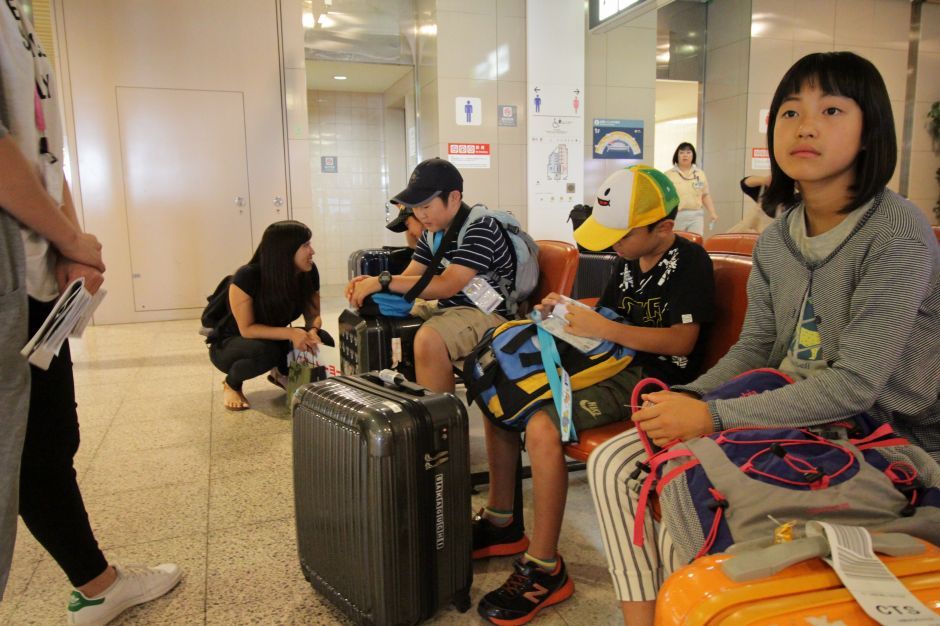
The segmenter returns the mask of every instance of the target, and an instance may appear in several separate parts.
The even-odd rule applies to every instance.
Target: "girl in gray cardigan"
[[[940,250],[920,209],[886,188],[896,165],[897,147],[890,101],[881,76],[870,62],[849,52],[811,54],[798,61],[783,78],[771,103],[767,138],[771,161],[771,182],[761,206],[771,216],[779,205],[787,211],[764,231],[755,248],[748,286],[748,311],[738,343],[713,368],[688,385],[644,396],[647,406],[634,414],[633,419],[658,445],[736,427],[757,426],[812,426],[864,413],[886,422],[940,461]],[[628,624],[651,624],[656,591],[673,564],[670,539],[650,526],[645,532],[655,539],[641,549],[631,544],[633,502],[625,490],[626,478],[643,452],[635,430],[608,441],[590,456],[589,475],[614,581]],[[796,378],[796,383],[752,397],[704,402],[697,398],[743,372],[760,367],[778,368]]]

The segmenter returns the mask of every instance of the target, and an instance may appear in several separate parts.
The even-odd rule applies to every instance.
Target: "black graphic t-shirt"
[[[675,241],[655,266],[647,273],[641,273],[638,260],[629,261],[621,259],[598,304],[615,310],[633,325],[645,327],[669,327],[675,324],[697,323],[702,326],[695,348],[688,357],[667,356],[638,352],[633,362],[650,374],[671,385],[689,382],[699,373],[706,326],[713,320],[714,300],[714,283],[711,259],[702,247],[677,235]]]

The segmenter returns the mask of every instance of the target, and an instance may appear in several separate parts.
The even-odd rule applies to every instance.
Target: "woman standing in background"
[[[683,142],[677,147],[672,160],[674,167],[666,173],[675,186],[680,199],[675,226],[675,230],[695,233],[704,236],[704,215],[706,209],[709,214],[709,223],[717,222],[718,217],[710,196],[707,178],[704,173],[696,164],[696,154],[694,146],[687,142]]]

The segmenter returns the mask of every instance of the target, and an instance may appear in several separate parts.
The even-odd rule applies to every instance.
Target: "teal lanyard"
[[[443,238],[444,231],[442,230],[435,233],[431,234],[431,243],[430,247],[432,255],[436,254],[438,248]]]
[[[578,440],[572,420],[572,394],[570,378],[562,365],[561,360],[554,337],[536,321],[536,326],[542,360],[560,422],[561,441],[566,444],[573,439]]]

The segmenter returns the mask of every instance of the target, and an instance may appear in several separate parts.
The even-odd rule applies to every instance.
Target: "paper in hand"
[[[103,288],[93,295],[84,288],[84,276],[69,283],[42,325],[20,352],[31,364],[43,370],[47,370],[53,358],[58,355],[62,345],[68,337],[80,338],[98,305],[107,293]]]

